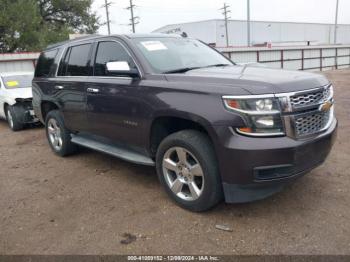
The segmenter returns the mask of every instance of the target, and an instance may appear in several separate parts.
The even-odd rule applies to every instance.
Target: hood
[[[246,65],[244,66],[236,65],[238,66],[216,67],[198,69],[189,71],[184,74],[168,75],[166,76],[169,81],[177,81],[202,82],[202,83],[222,85],[229,87],[241,88],[252,94],[260,94],[292,92],[315,88],[329,84],[329,81],[323,76],[324,75],[300,71],[293,71],[251,66]],[[227,88],[228,95],[230,94]],[[231,88],[233,92],[235,90]]]
[[[26,99],[27,98],[32,98],[32,88],[30,87],[28,88],[20,88],[6,89],[7,92],[6,92],[9,97],[13,99],[20,98]]]

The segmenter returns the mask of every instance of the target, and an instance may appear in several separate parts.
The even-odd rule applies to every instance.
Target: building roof
[[[3,77],[17,76],[20,75],[28,75],[33,76],[34,74],[34,72],[20,72],[16,71],[18,72],[10,72],[0,73],[0,76]]]
[[[251,23],[275,23],[294,24],[321,25],[325,25],[334,26],[334,24],[332,23],[325,23],[305,22],[298,22],[278,21],[269,21],[255,20],[251,20]],[[157,32],[168,27],[176,26],[180,25],[189,24],[201,23],[206,22],[216,22],[221,21],[219,22],[224,22],[224,19],[206,19],[208,20],[203,20],[187,22],[181,23],[169,24],[161,27],[152,31],[153,32]],[[228,21],[235,22],[247,22],[247,20],[237,20],[231,19]],[[344,25],[349,26],[350,26],[350,24],[339,24],[338,22],[338,26]]]

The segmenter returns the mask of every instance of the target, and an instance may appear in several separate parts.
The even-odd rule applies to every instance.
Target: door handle
[[[98,93],[101,91],[99,89],[95,88],[87,88],[87,92],[92,93]]]
[[[64,89],[64,86],[56,85],[54,88],[58,90],[60,90]]]

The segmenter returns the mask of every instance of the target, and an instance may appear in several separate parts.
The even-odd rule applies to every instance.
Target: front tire
[[[50,146],[54,153],[62,157],[67,156],[72,154],[77,151],[77,146],[71,142],[71,134],[69,130],[65,127],[62,115],[58,110],[53,110],[48,113],[46,117],[45,126],[47,138]]]
[[[24,128],[24,124],[21,122],[19,120],[15,113],[13,106],[7,106],[6,109],[6,116],[8,124],[12,131],[18,131],[23,129]]]
[[[222,188],[218,165],[213,147],[208,137],[204,134],[195,130],[185,130],[170,135],[162,141],[158,149],[156,159],[156,164],[158,176],[161,183],[170,197],[179,205],[184,208],[193,211],[199,212],[207,210],[213,207],[221,201],[223,197]]]

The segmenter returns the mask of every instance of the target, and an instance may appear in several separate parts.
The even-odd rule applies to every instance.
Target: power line
[[[229,10],[230,6],[229,6],[225,3],[224,2],[224,7],[218,10],[223,10],[223,11],[222,15],[223,14],[225,19],[225,23],[226,39],[226,44],[227,48],[229,46],[229,42],[228,27],[228,19],[232,18],[227,15],[232,11]]]
[[[107,26],[108,30],[108,35],[112,34],[111,33],[110,26],[110,21],[111,23],[109,16],[109,9],[108,9],[111,5],[113,3],[109,2],[107,1],[109,0],[105,0],[105,5],[102,6],[105,7],[106,11]]]
[[[134,8],[137,6],[133,4],[133,0],[130,0],[130,6],[125,9],[131,10],[130,11],[131,17],[130,21],[132,22],[128,25],[131,25],[132,27],[132,32],[135,33],[136,31],[135,27],[139,22],[139,18],[138,16],[134,16]]]

